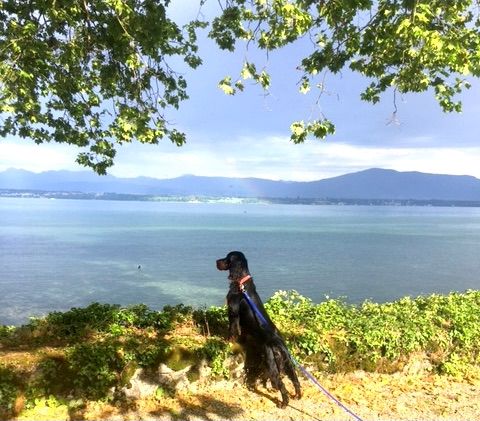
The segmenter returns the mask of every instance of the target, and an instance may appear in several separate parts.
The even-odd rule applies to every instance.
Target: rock
[[[188,388],[190,383],[187,377],[187,375],[193,366],[188,366],[181,370],[175,371],[171,369],[165,364],[161,363],[158,369],[158,378],[159,384],[171,390],[176,391]]]
[[[191,368],[187,374],[188,380],[192,383],[197,382],[201,382],[211,376],[212,368],[208,364],[207,359],[202,359]]]
[[[406,365],[403,368],[402,373],[408,375],[420,375],[432,372],[433,371],[433,367],[427,356],[420,354],[413,354],[410,358]]]
[[[158,387],[158,385],[145,375],[144,369],[138,368],[140,369],[136,369],[127,386],[123,387],[121,390],[125,395],[126,397],[134,399],[139,399],[148,397],[154,395]]]
[[[212,369],[208,364],[208,362],[204,359],[202,359],[198,365],[197,370],[198,368],[198,371],[199,379],[203,379],[207,378],[211,375]]]
[[[225,364],[228,368],[230,373],[230,379],[238,381],[243,381],[244,375],[244,359],[241,354],[237,354],[231,356],[226,359]]]
[[[156,375],[148,375],[143,369],[139,368],[135,370],[127,385],[120,390],[127,398],[138,399],[149,397],[155,394],[159,386],[174,392],[190,388],[200,381],[210,376],[211,370],[206,360],[202,360],[194,366],[190,365],[181,370],[173,370],[163,363],[159,365]]]

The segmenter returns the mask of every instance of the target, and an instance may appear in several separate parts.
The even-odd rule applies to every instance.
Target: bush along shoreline
[[[125,308],[115,305],[94,303],[84,308],[75,308],[65,312],[55,312],[20,327],[0,326],[0,419],[9,419],[43,402],[47,406],[66,405],[72,415],[84,408],[86,402],[99,400],[116,402],[148,395],[155,397],[174,396],[177,390],[203,380],[234,379],[241,377],[241,351],[227,340],[227,315],[225,306],[196,309],[183,305],[167,306],[161,311],[153,311],[143,304]],[[359,305],[350,305],[339,299],[330,299],[318,304],[294,291],[278,291],[264,305],[284,336],[293,355],[313,373],[342,373],[361,370],[388,374],[403,371],[414,360],[421,363],[421,369],[439,375],[461,377],[480,376],[480,291],[469,290],[463,293],[437,294],[415,298],[406,297],[394,302],[381,304],[367,301]]]

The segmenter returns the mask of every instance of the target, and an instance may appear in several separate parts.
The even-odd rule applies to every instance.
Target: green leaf
[[[256,75],[256,70],[254,64],[253,64],[246,62],[245,62],[242,69],[240,73],[241,76],[244,80],[252,78]]]
[[[310,85],[309,81],[307,78],[303,78],[299,89],[300,93],[305,94],[309,92],[311,88]]]
[[[244,89],[244,85],[242,81],[240,80],[238,80],[235,84],[235,88],[236,88],[241,91],[245,90]]]
[[[220,16],[215,19],[215,26],[218,31],[212,31],[209,35],[221,45],[225,37],[233,37],[243,28],[251,34],[246,47],[254,46],[268,50],[269,56],[288,44],[297,45],[307,33],[312,41],[312,51],[308,56],[301,58],[298,67],[303,73],[299,90],[301,94],[307,93],[311,85],[323,87],[323,73],[327,71],[337,73],[346,68],[358,73],[367,80],[369,85],[363,92],[359,92],[361,99],[373,103],[379,102],[384,91],[391,89],[400,92],[434,92],[438,102],[444,111],[461,111],[461,102],[453,98],[468,86],[461,84],[441,92],[431,88],[436,86],[435,81],[440,75],[445,81],[468,75],[480,76],[480,25],[477,15],[471,11],[477,6],[473,0],[450,2],[439,0],[424,0],[400,2],[374,2],[370,0],[354,2],[322,2],[279,0],[246,2],[242,0],[224,0],[221,4],[228,5]],[[333,125],[311,121],[304,124],[304,132],[298,122],[292,123],[292,141],[303,142],[307,132],[321,138],[334,132]],[[260,73],[247,61],[239,72],[242,79],[253,78],[263,89],[268,89],[271,83],[267,68]],[[232,50],[240,43],[232,42],[230,46]]]
[[[227,76],[219,82],[218,86],[225,94],[230,95],[234,95],[235,93],[235,89],[233,88],[231,82],[232,84],[231,77],[229,76]]]
[[[296,121],[291,124],[290,129],[292,134],[291,135],[291,139],[295,144],[302,143],[306,140],[306,137],[308,133],[305,127],[305,125],[304,121]]]
[[[30,138],[37,143],[56,141],[83,148],[76,161],[103,174],[114,162],[115,148],[125,142],[157,143],[165,135],[176,144],[184,144],[184,135],[168,128],[163,110],[170,107],[177,108],[182,101],[188,98],[186,81],[182,75],[182,68],[178,69],[178,56],[193,69],[201,63],[196,42],[196,32],[207,24],[196,19],[183,27],[169,18],[166,8],[169,2],[158,2],[134,0],[93,0],[88,2],[56,2],[54,7],[48,2],[9,2],[8,7],[2,7],[0,15],[0,87],[1,111],[5,116],[0,122],[1,136],[15,135]]]

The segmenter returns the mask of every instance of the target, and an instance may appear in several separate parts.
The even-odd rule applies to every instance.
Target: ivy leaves
[[[186,80],[169,65],[169,58],[181,56],[188,67],[195,68],[203,62],[197,53],[196,30],[206,26],[204,22],[194,21],[181,28],[167,16],[168,0],[86,0],[78,2],[57,2],[50,0],[31,2],[5,0],[0,9],[0,136],[15,135],[32,139],[37,143],[53,141],[64,142],[83,148],[77,159],[80,164],[90,167],[102,175],[113,164],[117,144],[128,142],[156,143],[164,137],[181,146],[185,141],[185,134],[169,127],[164,113],[170,107],[178,108],[180,103],[188,97]]]
[[[360,96],[363,100],[374,103],[379,101],[382,93],[390,89],[400,93],[432,91],[444,112],[461,111],[461,103],[456,96],[470,87],[467,77],[480,77],[480,20],[474,2],[470,0],[455,1],[427,0],[360,0],[351,2],[296,0],[225,0],[223,13],[214,20],[210,36],[217,41],[220,48],[233,51],[241,40],[254,45],[268,52],[309,37],[313,51],[302,59],[298,67],[301,72],[299,92],[305,94],[315,88],[323,89],[323,83],[316,82],[319,75],[327,71],[334,73],[347,69],[360,73],[370,82]],[[322,117],[307,123],[298,121],[291,124],[291,140],[296,143],[303,142],[310,134],[320,139],[335,132],[333,123]],[[252,72],[254,80],[267,90],[270,81],[268,73],[264,70],[262,80],[257,72]],[[219,84],[226,93],[233,94],[238,91],[228,77]],[[245,67],[254,68],[254,63],[246,63],[241,72],[243,78]],[[269,82],[266,87],[260,82],[265,79]]]

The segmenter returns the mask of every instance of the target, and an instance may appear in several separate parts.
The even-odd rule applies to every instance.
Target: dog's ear
[[[239,252],[230,252],[226,258],[229,263],[230,274],[230,278],[235,279],[240,278],[249,273],[248,270],[248,264],[246,259],[243,253]]]

